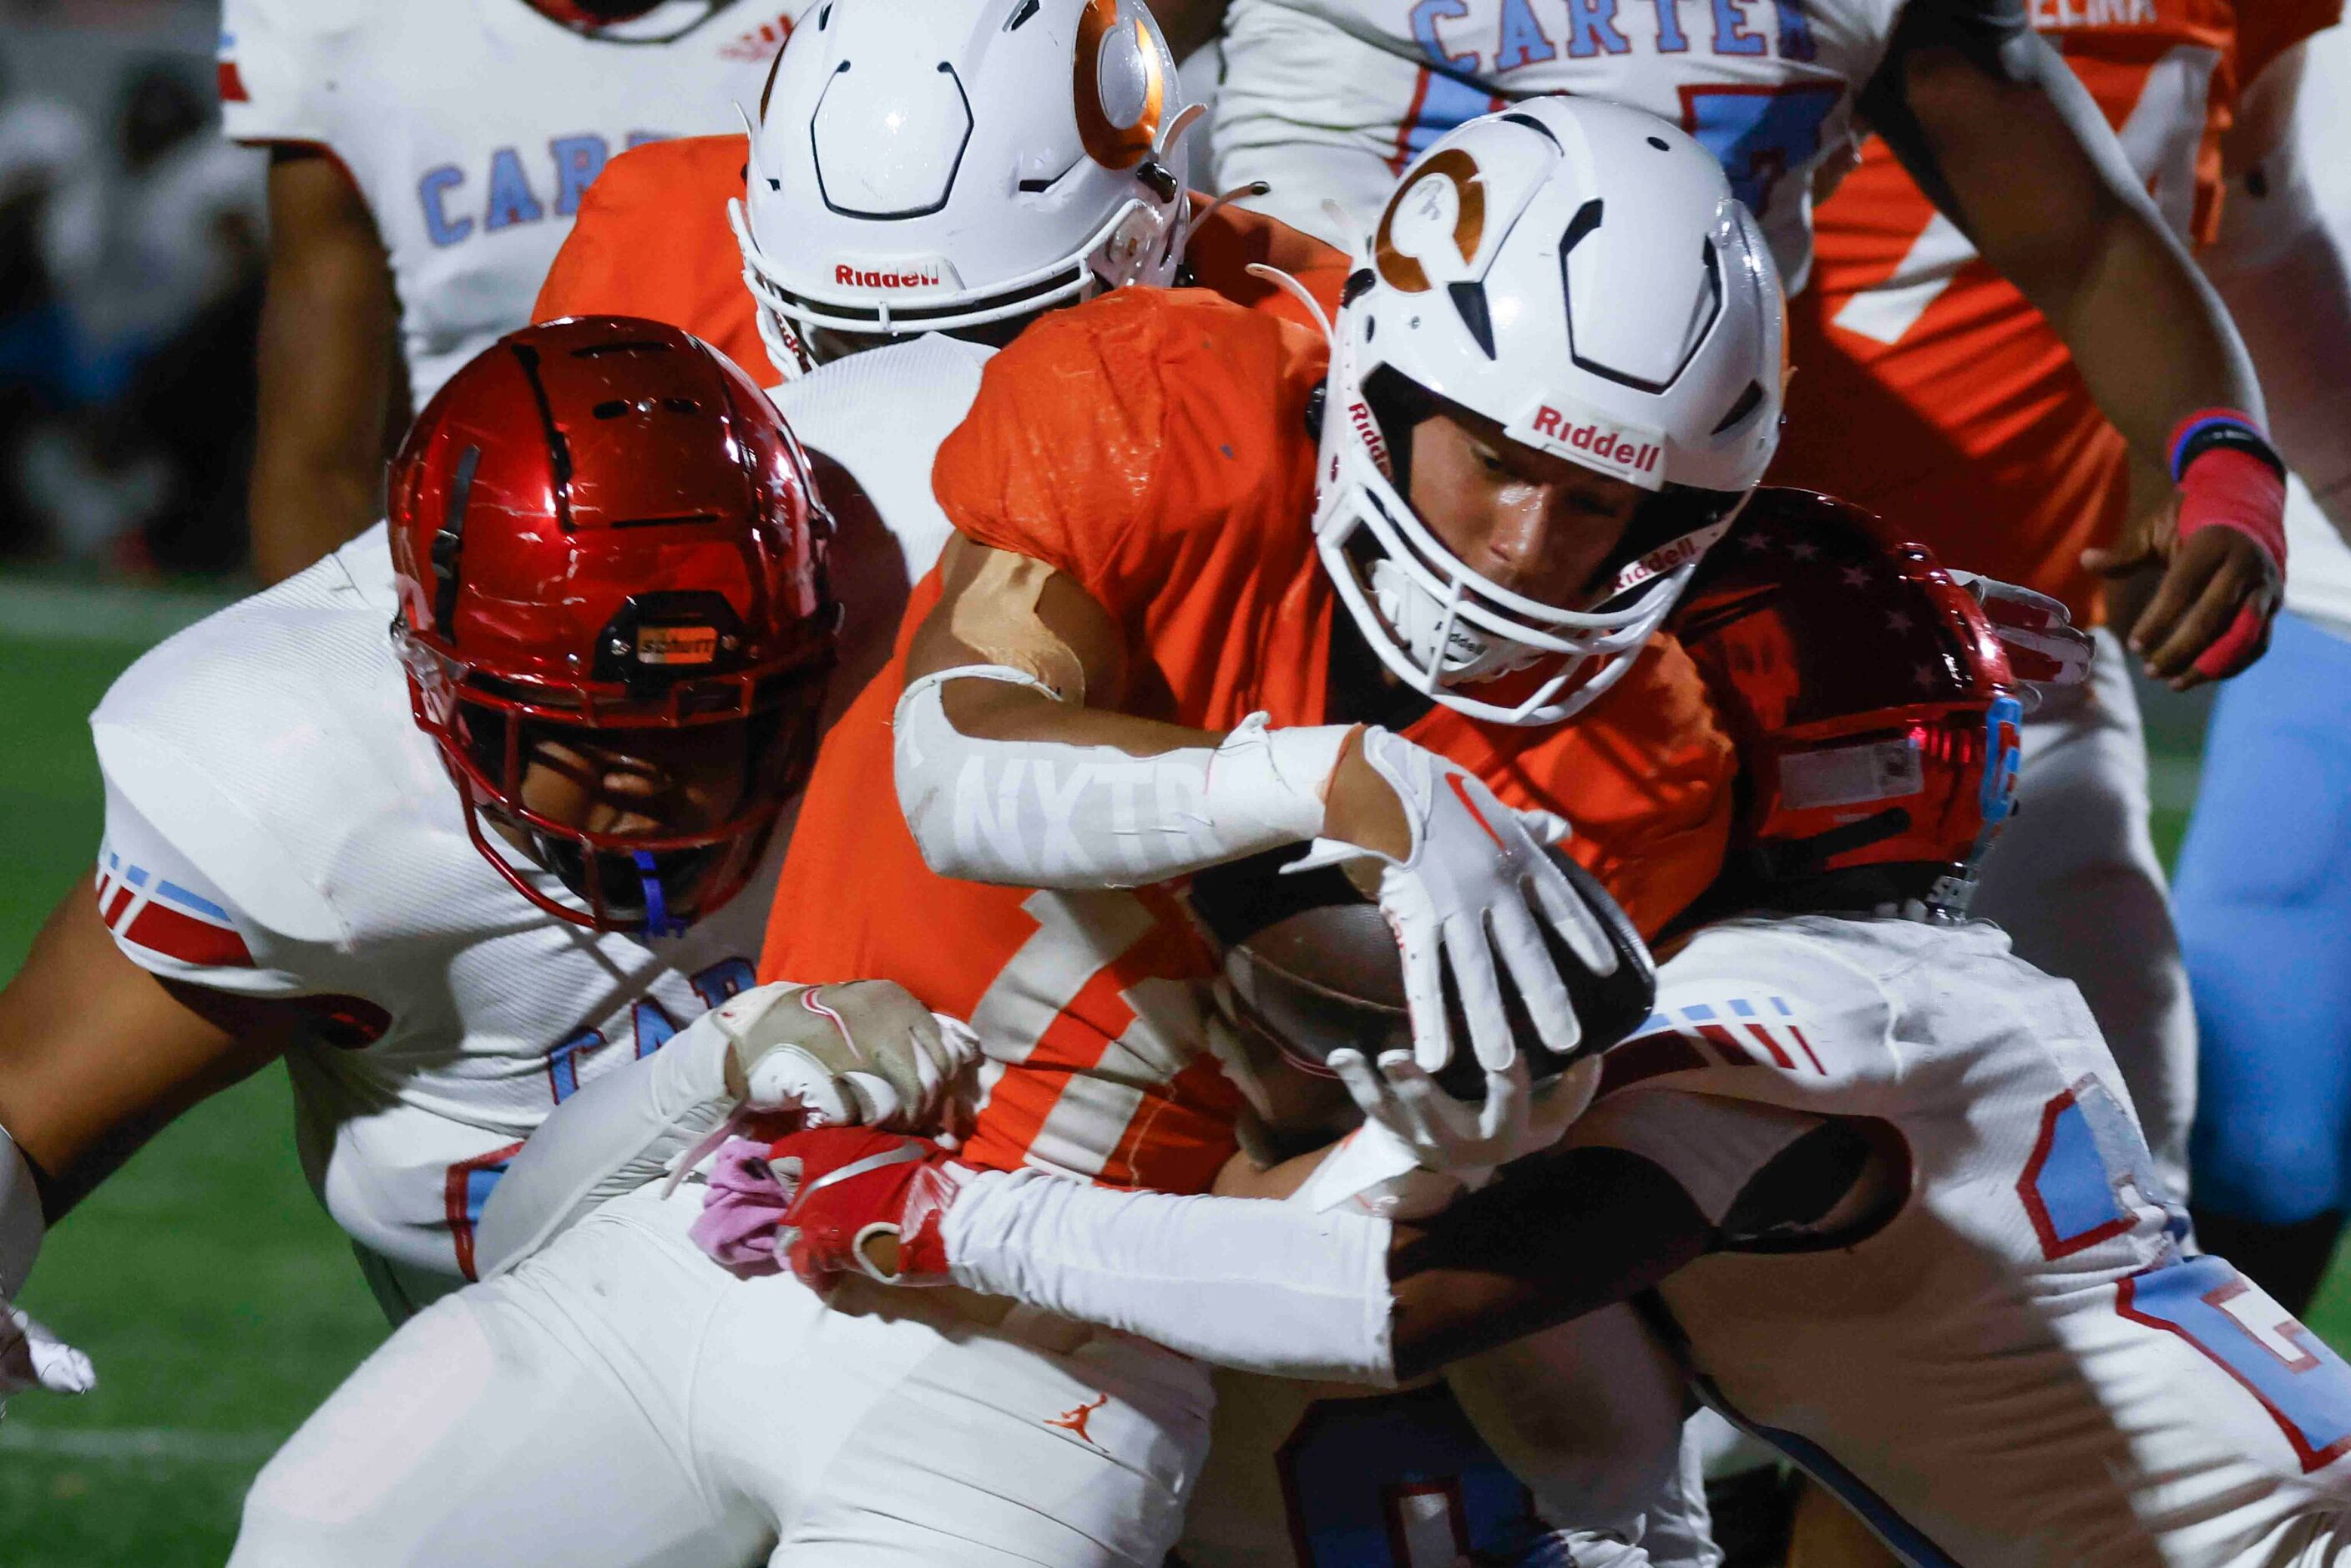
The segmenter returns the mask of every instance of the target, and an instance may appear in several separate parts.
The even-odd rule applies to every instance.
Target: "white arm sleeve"
[[[476,1253],[481,1279],[491,1279],[543,1247],[601,1203],[664,1176],[671,1162],[716,1128],[736,1103],[724,1081],[728,1041],[714,1009],[678,1032],[655,1053],[599,1076],[562,1103],[534,1132],[492,1191],[476,1227]]]
[[[2303,479],[2335,531],[2351,540],[2351,268],[2346,266],[2343,234],[2323,213],[2296,141],[2293,137],[2252,171],[2228,182],[2219,236],[2200,260],[2235,321],[2259,371],[2271,433],[2289,467]]]
[[[893,724],[895,781],[905,819],[928,865],[941,874],[976,881],[1046,888],[1135,887],[1322,834],[1324,817],[1322,792],[1352,728],[1343,726],[1269,728],[1263,713],[1250,716],[1218,745],[1136,758],[1113,747],[975,738],[959,733],[946,714],[940,687],[949,680],[983,679],[1024,685],[1058,696],[1047,684],[1021,671],[989,664],[944,671],[912,682],[897,705]]]
[[[5,1128],[0,1128],[0,1306],[16,1298],[28,1276],[47,1230],[30,1166]]]
[[[1293,1203],[1116,1190],[1040,1172],[985,1172],[965,1186],[945,1214],[944,1235],[955,1283],[1132,1333],[1214,1364],[1269,1375],[1349,1381],[1389,1386],[1395,1383],[1386,1263],[1391,1226],[1358,1213],[1316,1213]]]

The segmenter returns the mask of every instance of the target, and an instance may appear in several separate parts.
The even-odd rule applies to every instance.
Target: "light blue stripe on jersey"
[[[1912,1568],[1964,1568],[1959,1561],[1940,1548],[1827,1451],[1804,1436],[1750,1421],[1731,1406],[1709,1379],[1695,1377],[1708,1404],[1735,1427],[1777,1449],[1839,1498]]]

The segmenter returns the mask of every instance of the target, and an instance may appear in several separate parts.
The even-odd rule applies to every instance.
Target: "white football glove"
[[[1581,1040],[1581,1024],[1537,924],[1540,919],[1560,936],[1574,957],[1594,976],[1614,973],[1618,960],[1601,926],[1544,850],[1565,833],[1565,824],[1546,813],[1521,814],[1503,805],[1477,777],[1447,759],[1381,727],[1368,727],[1361,740],[1364,759],[1394,789],[1412,830],[1411,852],[1403,862],[1339,840],[1318,839],[1305,857],[1283,869],[1293,873],[1367,856],[1384,861],[1377,898],[1402,950],[1404,979],[1417,1063],[1429,1073],[1443,1070],[1454,1054],[1444,999],[1443,971],[1449,964],[1479,1061],[1490,1072],[1507,1069],[1518,1053],[1494,962],[1498,951],[1542,1044],[1555,1053],[1570,1053]]]
[[[895,981],[862,980],[812,988],[779,982],[744,991],[714,1011],[716,1025],[729,1040],[727,1085],[754,1111],[802,1110],[809,1126],[862,1124],[919,1133],[938,1127],[981,1059],[977,1036],[961,1020],[931,1012]]]
[[[59,1340],[27,1313],[0,1297],[0,1411],[9,1396],[37,1387],[61,1394],[83,1394],[95,1387],[97,1380],[89,1356]]]
[[[1485,1100],[1473,1104],[1447,1092],[1404,1051],[1384,1053],[1375,1067],[1359,1051],[1343,1049],[1326,1059],[1370,1124],[1383,1127],[1410,1149],[1423,1168],[1458,1174],[1474,1189],[1498,1167],[1555,1145],[1588,1105],[1598,1085],[1602,1061],[1596,1056],[1578,1063],[1538,1088],[1532,1084],[1524,1059],[1514,1060],[1504,1071],[1485,1073]]]
[[[2072,625],[2068,607],[2054,598],[2018,585],[1956,570],[1949,575],[1978,601],[2008,658],[2012,674],[2034,701],[2050,693],[2086,684],[2096,645],[2089,632]]]

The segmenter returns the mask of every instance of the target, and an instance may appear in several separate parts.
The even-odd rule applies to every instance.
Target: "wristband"
[[[2283,517],[2285,493],[2283,464],[2250,416],[2228,409],[2207,409],[2190,414],[2175,428],[2169,444],[2170,467],[2179,493],[2177,534],[2182,542],[2209,528],[2228,528],[2252,540],[2283,575],[2287,553]],[[2241,608],[2226,631],[2195,660],[2193,668],[2209,678],[2225,678],[2251,664],[2265,642],[2272,606],[2247,604]]]

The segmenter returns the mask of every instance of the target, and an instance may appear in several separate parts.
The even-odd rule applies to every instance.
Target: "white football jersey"
[[[1883,61],[1902,0],[1233,0],[1223,37],[1225,72],[1212,125],[1218,191],[1265,179],[1271,193],[1248,203],[1343,247],[1368,233],[1404,165],[1453,127],[1520,99],[1553,92],[1601,98],[1655,113],[1681,126],[1719,158],[1734,191],[1760,218],[1791,291],[1802,287],[1810,268],[1811,172],[1825,156],[1851,143],[1854,99]],[[1336,225],[1322,206],[1331,199],[1346,211],[1348,225]]]
[[[1880,1228],[1861,1232],[1786,1233],[1691,1262],[1659,1286],[1667,1325],[1717,1406],[1837,1490],[1914,1563],[2241,1565],[2351,1560],[2351,1368],[2222,1260],[2186,1253],[2187,1218],[2160,1187],[2115,1065],[2075,988],[2013,958],[1998,927],[1933,928],[1896,920],[1736,920],[1707,930],[1662,968],[1656,1018],[1611,1055],[1604,1096],[1570,1138],[1630,1148],[1670,1170],[1711,1219],[1753,1172],[1742,1145],[1766,1163],[1817,1115],[1867,1119],[1912,1175],[1907,1199]]]
[[[548,915],[509,887],[474,847],[437,749],[418,728],[387,629],[397,607],[385,528],[381,524],[296,578],[220,612],[148,653],[118,681],[91,719],[108,797],[98,896],[120,947],[141,966],[165,977],[250,995],[314,998],[324,1041],[290,1058],[306,1170],[334,1218],[366,1249],[399,1266],[397,1289],[413,1301],[473,1273],[473,1224],[505,1163],[550,1109],[599,1072],[656,1049],[679,1027],[751,982],[787,827],[751,884],[674,942],[593,933]],[[841,525],[831,555],[847,613],[828,712],[839,713],[891,647],[909,582],[929,570],[950,528],[927,489],[935,448],[969,407],[987,350],[929,337],[842,361],[793,383],[778,399],[818,461],[820,489]]]
[[[737,103],[755,109],[770,64],[804,0],[669,0],[644,17],[594,38],[565,27],[518,0],[225,0],[219,69],[225,134],[240,141],[310,143],[327,147],[349,172],[376,221],[398,293],[413,407],[420,410],[448,376],[496,337],[523,325],[586,190],[610,157],[642,141],[737,130]]]

